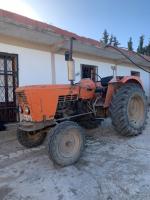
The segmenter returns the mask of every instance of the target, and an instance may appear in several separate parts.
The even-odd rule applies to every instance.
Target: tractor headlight
[[[29,107],[26,106],[24,110],[24,111],[26,114],[30,114],[30,110]]]

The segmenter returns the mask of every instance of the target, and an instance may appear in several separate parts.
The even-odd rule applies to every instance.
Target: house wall
[[[51,53],[47,51],[29,48],[8,44],[0,43],[0,52],[18,54],[19,66],[19,85],[22,86],[26,85],[45,84],[50,84],[52,83],[52,71],[51,69],[54,68],[53,73],[55,72],[56,73],[56,77],[54,77],[53,79],[57,78],[56,79],[56,83],[69,83],[68,80],[67,66],[63,55],[56,54],[54,55],[55,63],[51,62]],[[113,63],[109,63],[102,61],[96,61],[92,60],[86,58],[86,59],[75,57],[75,72],[80,74],[76,77],[76,82],[80,81],[81,75],[81,64],[85,64],[97,66],[98,68],[98,74],[102,77],[112,75],[112,71],[111,66],[115,64]],[[135,67],[131,67],[123,65],[118,65],[117,68],[117,74],[121,76],[130,75],[132,70],[134,71],[138,71],[140,72],[140,76],[143,82],[144,88],[148,97],[150,97],[150,75],[142,70]],[[55,66],[50,66],[53,64]]]
[[[78,82],[79,81],[81,77],[81,64],[93,65],[98,67],[98,74],[102,77],[108,76],[112,75],[113,72],[112,71],[111,66],[115,64],[111,63],[107,63],[98,61],[88,60],[90,59],[83,59],[75,57],[75,73],[79,73],[80,75],[79,74],[76,78],[76,82]],[[117,75],[122,76],[129,76],[131,75],[131,71],[135,71],[140,72],[140,77],[143,83],[145,91],[147,96],[150,97],[150,78],[149,74],[140,69],[139,69],[135,67],[131,67],[123,65],[117,65]],[[67,66],[63,55],[60,55],[56,54],[55,57],[55,63],[56,79],[56,83],[69,83],[68,81]]]
[[[51,55],[49,52],[38,50],[28,48],[20,47],[13,45],[6,44],[2,43],[0,43],[0,52],[3,52],[13,54],[18,54],[19,74],[19,85],[22,86],[26,85],[45,84],[50,84],[51,82]]]

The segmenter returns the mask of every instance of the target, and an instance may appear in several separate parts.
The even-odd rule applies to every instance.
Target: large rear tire
[[[46,136],[46,132],[38,131],[40,132],[26,132],[22,130],[18,129],[17,132],[17,138],[20,144],[28,148],[36,147],[42,144]]]
[[[112,100],[110,108],[110,112],[112,120],[112,123],[119,134],[126,136],[135,136],[141,133],[144,128],[146,122],[147,114],[147,100],[144,92],[140,85],[133,83],[127,83],[120,88],[114,96]]]
[[[85,136],[83,132],[83,130],[77,123],[70,121],[66,121],[59,124],[51,130],[50,134],[49,135],[48,147],[49,151],[49,155],[50,157],[54,162],[55,163],[59,165],[64,166],[70,165],[74,163],[79,159],[84,148],[85,140]]]

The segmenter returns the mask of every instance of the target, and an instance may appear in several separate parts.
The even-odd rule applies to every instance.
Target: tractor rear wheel
[[[147,100],[144,92],[142,88],[138,84],[134,83],[128,83],[126,84],[120,88],[114,96],[111,103],[110,110],[112,121],[112,123],[117,131],[122,135],[127,136],[135,136],[141,133],[144,128],[146,122],[147,114]]]
[[[18,129],[17,132],[17,138],[20,144],[28,148],[36,147],[42,144],[46,136],[46,132],[39,131],[37,132],[28,132]]]
[[[50,158],[54,161],[54,163],[64,166],[70,165],[76,162],[79,158],[84,148],[85,138],[85,136],[82,129],[77,123],[70,121],[65,121],[55,126],[51,131],[49,137],[48,145],[49,153]]]

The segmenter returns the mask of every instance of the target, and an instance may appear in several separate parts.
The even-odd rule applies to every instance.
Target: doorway
[[[4,122],[7,123],[12,122],[16,122],[17,120],[17,111],[16,98],[15,91],[18,86],[18,55],[4,53],[0,53],[0,122]]]

